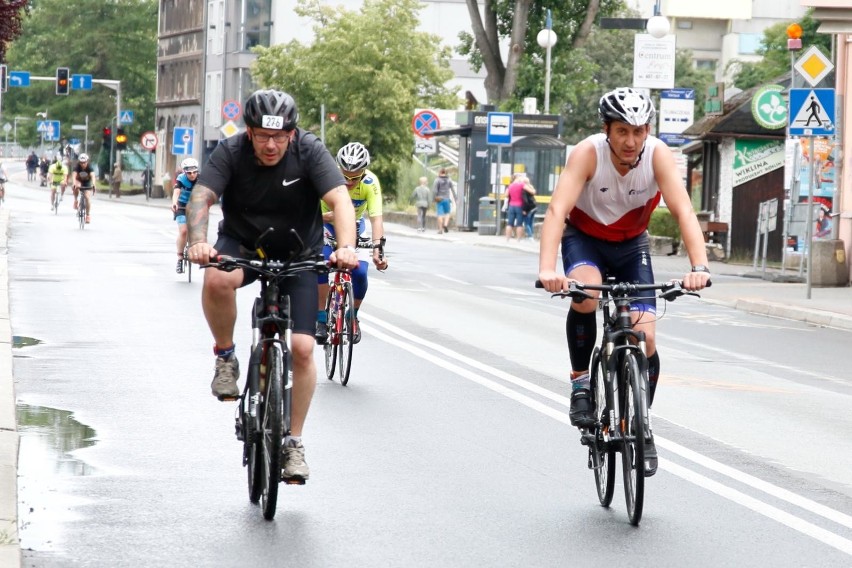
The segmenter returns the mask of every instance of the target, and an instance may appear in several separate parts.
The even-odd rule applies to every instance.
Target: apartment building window
[[[225,26],[224,0],[213,0],[208,3],[208,12],[207,51],[209,55],[220,55],[223,53],[224,39],[226,31]]]
[[[739,34],[739,53],[745,55],[756,55],[761,47],[762,45],[762,34],[745,33]]]
[[[678,19],[676,23],[676,28],[682,30],[689,30],[693,29],[693,22],[690,20],[682,20]]]
[[[220,111],[220,107],[222,100],[222,74],[220,70],[216,72],[210,72],[206,74],[206,83],[204,111],[204,125],[212,127],[219,127],[222,123],[222,117]]]
[[[246,0],[245,4],[244,19],[244,34],[243,49],[247,51],[256,46],[270,46],[271,8],[271,0]]]
[[[718,61],[714,59],[695,59],[695,68],[700,70],[704,70],[715,71],[718,64]]]

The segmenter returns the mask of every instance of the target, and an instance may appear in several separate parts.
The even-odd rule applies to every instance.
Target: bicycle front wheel
[[[351,283],[347,282],[344,286],[342,308],[341,312],[343,317],[339,347],[340,350],[339,355],[340,360],[339,375],[341,385],[346,386],[349,380],[354,342],[355,323],[354,302],[354,297]]]
[[[81,196],[79,200],[78,207],[77,215],[78,219],[79,227],[82,231],[85,227],[86,204],[86,200],[81,192]]]
[[[266,391],[262,406],[261,435],[261,448],[263,460],[261,503],[264,518],[270,520],[274,518],[277,506],[278,486],[281,474],[281,464],[280,459],[284,429],[283,421],[284,413],[284,358],[280,347],[277,343],[273,343],[268,346],[266,357]]]
[[[624,387],[624,412],[623,429],[624,446],[622,454],[623,479],[628,516],[631,524],[638,525],[642,517],[644,498],[644,490],[645,438],[644,427],[647,409],[645,407],[642,392],[643,377],[635,353],[625,353],[621,368]]]
[[[606,371],[602,365],[601,350],[596,347],[592,355],[590,373],[591,387],[594,404],[595,421],[594,432],[594,442],[589,446],[590,458],[590,465],[594,471],[597,493],[600,502],[603,507],[609,507],[613,498],[615,481],[615,451],[610,443],[610,431],[607,400]]]
[[[326,376],[328,380],[333,380],[336,367],[337,355],[337,345],[339,341],[339,335],[337,331],[337,323],[340,319],[334,306],[334,298],[337,293],[336,289],[336,285],[331,285],[329,289],[326,300],[325,308],[326,318],[326,326],[327,334],[324,349]]]

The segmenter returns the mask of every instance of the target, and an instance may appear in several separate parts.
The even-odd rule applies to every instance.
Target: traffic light
[[[69,68],[65,67],[58,67],[56,70],[56,95],[68,95],[70,91],[69,72]]]
[[[125,150],[127,146],[127,140],[128,138],[123,128],[118,128],[115,138],[116,148],[118,150]]]
[[[4,64],[0,64],[0,92],[6,92],[8,87],[7,70],[7,66]]]
[[[112,132],[110,127],[103,127],[103,147],[110,150],[112,146]]]

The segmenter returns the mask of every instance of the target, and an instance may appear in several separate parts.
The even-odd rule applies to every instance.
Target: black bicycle
[[[182,271],[187,277],[188,282],[191,283],[192,281],[192,264],[189,259],[188,253],[189,247],[189,243],[187,242],[184,248],[181,259],[182,265]]]
[[[88,198],[84,190],[80,188],[79,194],[77,214],[77,218],[80,230],[84,230],[86,223],[86,218],[88,214]]]
[[[572,282],[567,291],[554,293],[551,297],[569,297],[576,302],[594,298],[588,291],[600,291],[599,304],[603,313],[603,336],[601,345],[592,352],[590,371],[591,391],[594,404],[594,425],[588,428],[581,428],[581,443],[589,448],[588,467],[594,471],[598,498],[603,507],[609,507],[613,498],[615,479],[615,452],[622,454],[623,481],[628,517],[631,524],[638,525],[642,516],[644,502],[645,460],[645,445],[653,440],[649,409],[650,395],[644,331],[635,331],[631,315],[631,305],[643,291],[660,292],[657,297],[670,302],[683,295],[699,296],[684,289],[680,280],[674,280],[666,283],[644,284],[621,283],[609,276],[606,284],[596,285]]]
[[[290,434],[291,410],[291,394],[293,370],[291,350],[292,328],[290,296],[280,293],[279,285],[282,281],[304,271],[327,272],[327,263],[321,255],[286,261],[269,260],[261,248],[257,246],[258,260],[220,256],[215,261],[202,266],[228,271],[240,268],[257,272],[261,286],[260,295],[255,299],[252,314],[253,339],[246,381],[236,413],[236,436],[243,444],[243,465],[247,467],[249,495],[251,503],[260,502],[264,518],[270,520],[274,518],[277,506],[278,486],[280,481],[290,484],[305,484],[303,479],[282,479],[281,474],[281,456],[283,439]],[[271,229],[262,234],[260,241],[269,233]]]

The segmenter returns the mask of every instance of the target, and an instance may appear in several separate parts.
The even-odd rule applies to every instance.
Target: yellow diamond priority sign
[[[813,87],[817,86],[834,68],[834,66],[828,57],[825,56],[819,48],[815,46],[811,46],[795,63],[794,67],[805,80]]]

